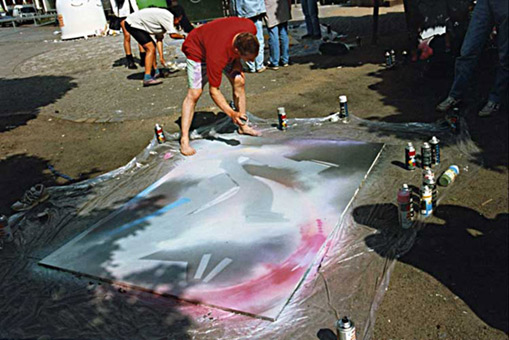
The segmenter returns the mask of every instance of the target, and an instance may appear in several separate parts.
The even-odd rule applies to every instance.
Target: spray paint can
[[[423,186],[428,186],[430,189],[432,193],[432,208],[435,209],[437,205],[437,202],[438,194],[435,175],[431,169],[425,169],[423,173]]]
[[[402,53],[402,59],[405,64],[407,64],[409,60],[409,55],[407,51],[405,50],[403,50]]]
[[[431,215],[433,211],[432,202],[432,192],[430,188],[426,185],[422,187],[421,192],[421,215],[425,217],[429,217]]]
[[[440,164],[440,150],[439,139],[435,136],[433,136],[429,141],[429,142],[431,149],[431,166],[434,167],[439,164]]]
[[[386,67],[389,68],[393,66],[390,51],[386,51],[385,54],[385,59]]]
[[[423,169],[427,169],[431,167],[431,148],[429,144],[430,143],[425,142],[422,144],[421,151],[421,165]]]
[[[404,229],[408,229],[412,226],[414,214],[413,213],[413,209],[412,194],[407,184],[403,184],[401,188],[398,191],[397,197],[398,207],[398,213],[400,226]]]
[[[6,240],[4,241],[9,242],[13,241],[13,237],[11,228],[8,224],[8,218],[4,215],[0,215],[0,240]]]
[[[163,131],[161,126],[158,124],[156,124],[155,127],[155,135],[157,140],[159,144],[166,142],[166,139]]]
[[[393,66],[396,65],[396,54],[394,50],[392,49],[391,48],[390,54],[391,58],[391,62]]]
[[[440,185],[445,187],[452,183],[459,174],[459,167],[455,165],[451,165],[444,173],[439,179],[438,182]]]
[[[286,130],[287,130],[288,125],[286,113],[284,107],[280,107],[276,110],[278,110],[278,129],[283,131]]]
[[[341,120],[345,120],[348,119],[349,115],[348,108],[347,100],[347,96],[345,95],[340,95],[339,98],[339,117]]]
[[[416,151],[412,143],[410,142],[409,142],[405,149],[405,164],[407,169],[410,170],[415,170],[416,168]]]
[[[339,340],[356,340],[356,332],[354,324],[347,316],[344,316],[344,317],[338,320],[336,324],[338,339]]]

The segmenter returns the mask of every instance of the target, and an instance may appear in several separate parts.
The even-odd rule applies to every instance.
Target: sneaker
[[[450,110],[452,108],[456,106],[460,103],[460,100],[458,100],[452,97],[448,96],[447,98],[436,106],[436,111],[441,112],[446,112]]]
[[[270,69],[275,71],[279,69],[279,66],[277,66],[269,62],[266,67],[269,69]]]
[[[151,78],[151,79],[143,81],[143,86],[146,87],[151,86],[158,85],[162,83],[162,80],[153,78]]]
[[[47,192],[43,184],[37,184],[25,192],[21,200],[14,203],[11,208],[16,211],[25,211],[30,209],[49,198],[49,194]]]
[[[288,61],[287,63],[282,63],[282,65],[280,66],[284,67],[288,67],[289,65]]]
[[[482,109],[478,112],[478,116],[481,117],[488,117],[498,112],[500,108],[500,104],[490,101],[488,101]]]
[[[256,73],[261,73],[265,71],[266,71],[267,68],[264,66],[263,65],[260,69],[256,70]]]

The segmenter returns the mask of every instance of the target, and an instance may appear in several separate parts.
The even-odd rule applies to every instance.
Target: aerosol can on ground
[[[344,317],[338,320],[336,324],[337,333],[338,337],[338,340],[356,340],[356,332],[354,324],[347,316],[344,316]]]
[[[158,124],[156,124],[154,129],[155,131],[155,135],[157,140],[159,144],[166,142],[166,139],[163,131],[161,126]]]

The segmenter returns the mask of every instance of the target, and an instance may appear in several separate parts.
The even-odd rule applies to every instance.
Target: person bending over
[[[128,16],[125,22],[125,26],[128,31],[146,51],[144,67],[145,71],[143,83],[144,86],[150,86],[162,83],[160,79],[160,73],[157,68],[156,59],[156,44],[151,36],[152,35],[156,36],[159,41],[164,33],[169,33],[170,37],[176,39],[185,38],[176,32],[175,26],[180,22],[184,14],[182,7],[178,6],[169,8],[146,8],[136,12]]]
[[[248,126],[246,112],[245,76],[242,70],[241,60],[253,62],[258,54],[260,45],[255,35],[257,31],[255,24],[249,19],[234,17],[229,17],[215,20],[211,22],[194,29],[188,36],[182,47],[182,51],[186,56],[188,84],[188,92],[183,102],[182,107],[180,150],[182,154],[187,156],[195,154],[195,149],[190,146],[189,132],[196,104],[202,93],[204,87],[208,81],[210,96],[218,107],[229,116],[238,127],[238,133],[259,136],[259,132]],[[236,110],[229,106],[219,88],[223,72],[232,85],[233,98]]]

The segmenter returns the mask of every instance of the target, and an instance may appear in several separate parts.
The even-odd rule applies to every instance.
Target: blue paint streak
[[[113,236],[130,228],[148,220],[152,218],[163,214],[170,210],[178,207],[191,201],[189,198],[180,198],[180,199],[146,216],[126,224],[116,229],[111,231],[108,235]]]

